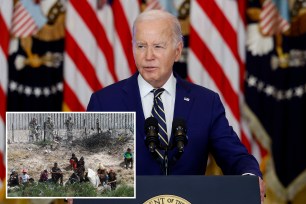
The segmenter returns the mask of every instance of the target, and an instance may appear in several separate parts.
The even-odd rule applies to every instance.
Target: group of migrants
[[[35,181],[34,180],[28,173],[28,171],[25,167],[22,171],[22,173],[20,176],[18,173],[15,169],[13,169],[8,180],[8,185],[9,187],[13,187],[21,185],[26,185],[31,183]],[[46,169],[41,172],[39,182],[52,182],[56,183],[60,182],[61,185],[63,185],[63,173],[60,168],[59,168],[57,163],[54,163],[54,166],[52,167],[50,172]],[[51,178],[49,178],[49,172],[51,174]]]
[[[85,174],[85,164],[84,157],[82,156],[79,161],[78,159],[73,152],[72,155],[72,156],[69,161],[70,161],[70,166],[73,171],[73,173],[70,177],[69,179],[70,183],[81,182],[83,182],[88,181],[87,174]]]
[[[27,173],[27,170],[25,169],[22,170],[22,175],[19,176],[16,170],[14,169],[13,169],[10,175],[8,182],[8,186],[12,187],[17,186],[21,184],[25,184],[30,182],[30,177]]]
[[[79,161],[78,159],[74,153],[73,153],[71,158],[70,159],[70,165],[74,172],[69,179],[71,183],[72,182],[80,182],[89,181],[88,174],[88,172],[85,172],[85,164],[84,159],[82,156]],[[117,176],[114,170],[113,169],[107,170],[100,162],[99,165],[96,173],[97,173],[100,182],[99,186],[110,186],[112,191],[116,189],[117,180]]]
[[[48,116],[46,121],[44,123],[42,128],[40,125],[39,125],[36,117],[34,117],[30,120],[29,125],[29,132],[30,130],[29,138],[29,142],[31,142],[43,140],[42,135],[42,129],[44,133],[44,140],[47,140],[52,141],[56,139],[55,132],[54,134],[54,129],[55,127],[54,122],[51,118],[51,116]],[[72,141],[73,137],[73,133],[72,132],[74,124],[70,115],[65,121],[64,124],[66,128],[67,137],[68,141]]]
[[[108,170],[100,163],[98,167],[97,174],[99,178],[100,182],[99,186],[104,186],[102,187],[109,186],[110,186],[112,191],[116,189],[117,180],[117,176],[113,169],[110,169]]]
[[[70,184],[84,182],[89,182],[88,173],[89,172],[85,172],[85,161],[83,155],[79,160],[73,152],[71,158],[69,159],[70,167],[73,172],[70,176],[67,183]],[[117,182],[117,175],[113,169],[108,170],[100,163],[97,170],[97,174],[99,178],[100,182],[99,186],[104,186],[102,187],[110,186],[110,190],[115,190]],[[63,174],[62,170],[58,167],[58,163],[56,161],[50,172],[46,169],[41,172],[38,182],[54,182],[52,183],[63,185]],[[8,182],[8,187],[13,187],[21,185],[27,185],[35,181],[28,173],[28,169],[23,169],[20,176],[17,171],[13,169],[10,175]],[[48,177],[51,173],[51,178]]]

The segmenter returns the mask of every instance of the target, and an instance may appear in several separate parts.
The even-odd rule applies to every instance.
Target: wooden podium
[[[197,204],[260,204],[260,194],[258,178],[257,176],[136,176],[136,199],[132,198],[100,199],[75,199],[73,204],[105,204],[103,203],[112,204],[143,204],[141,203],[150,204],[189,204],[187,203]]]

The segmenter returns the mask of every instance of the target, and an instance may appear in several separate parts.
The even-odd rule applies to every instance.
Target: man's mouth
[[[154,66],[145,66],[142,68],[147,69],[154,69],[158,67]]]

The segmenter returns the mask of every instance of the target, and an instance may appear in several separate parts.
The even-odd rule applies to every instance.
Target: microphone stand
[[[169,168],[168,163],[168,147],[165,147],[164,163],[164,171],[166,176],[168,176],[168,166]]]

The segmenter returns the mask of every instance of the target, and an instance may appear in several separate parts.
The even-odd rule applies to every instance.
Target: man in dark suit
[[[213,154],[218,164],[225,175],[240,175],[249,174],[259,176],[262,198],[265,190],[258,164],[255,158],[247,152],[246,148],[242,144],[225,117],[225,111],[223,106],[217,93],[200,86],[187,82],[183,80],[173,72],[173,66],[174,62],[179,60],[183,48],[183,44],[180,25],[176,17],[164,11],[156,10],[152,10],[140,14],[135,21],[133,27],[133,53],[138,72],[129,78],[109,86],[93,94],[87,107],[87,111],[112,111],[117,112],[132,111],[136,111],[136,148],[137,158],[136,175],[153,175],[164,174],[159,162],[152,157],[144,142],[145,134],[144,126],[146,118],[150,117],[153,105],[154,94],[151,90],[163,88],[160,98],[162,102],[163,106],[165,128],[163,130],[168,137],[165,142],[170,145],[174,142],[171,133],[173,118],[183,118],[186,122],[188,138],[188,144],[179,160],[173,162],[174,158],[177,153],[176,149],[169,151],[169,174],[174,175],[204,175],[206,168],[208,155],[209,151]],[[163,158],[164,154],[159,156]]]

